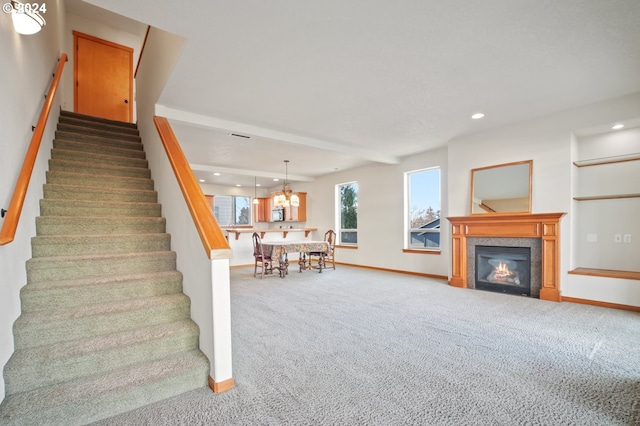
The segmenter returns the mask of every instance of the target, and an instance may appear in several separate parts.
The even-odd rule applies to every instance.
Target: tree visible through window
[[[358,190],[357,182],[352,182],[352,183],[337,185],[337,190],[340,202],[339,223],[339,232],[338,232],[340,244],[353,245],[357,244],[357,230]]]
[[[407,209],[406,247],[412,249],[440,249],[440,168],[431,168],[405,173]]]

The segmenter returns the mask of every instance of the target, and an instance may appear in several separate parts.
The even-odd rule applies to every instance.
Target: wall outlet
[[[621,243],[622,241],[622,235],[620,234],[614,234],[614,242],[617,243]]]
[[[587,242],[593,242],[593,243],[597,242],[597,234],[587,234]]]
[[[623,242],[626,243],[631,243],[631,234],[624,234],[623,238]]]

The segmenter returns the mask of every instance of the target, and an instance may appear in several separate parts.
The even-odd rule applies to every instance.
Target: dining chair
[[[271,256],[265,256],[263,251],[261,239],[258,233],[254,232],[252,236],[254,252],[253,253],[255,261],[254,270],[254,277],[256,277],[258,267],[262,268],[261,269],[261,278],[264,278],[265,273],[268,274],[273,274],[274,263],[276,263],[279,261],[271,259]]]
[[[327,264],[330,263],[332,264],[332,269],[336,270],[335,263],[335,251],[336,233],[330,229],[324,235],[324,240],[329,244],[329,248],[328,252],[324,256],[324,268],[327,268]],[[307,254],[309,261],[309,265],[311,265],[312,257],[317,256],[319,261],[322,254],[321,252],[309,252]]]

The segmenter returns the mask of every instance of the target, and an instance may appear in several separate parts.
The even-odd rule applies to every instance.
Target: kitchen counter
[[[244,228],[230,228],[222,229],[227,232],[229,236],[235,233],[235,240],[239,239],[240,234],[247,233],[253,234],[255,232],[259,232],[261,239],[263,239],[266,233],[282,233],[284,239],[287,237],[288,233],[293,232],[305,232],[305,238],[308,237],[309,233],[317,230],[317,228],[286,228],[272,228],[266,229]]]

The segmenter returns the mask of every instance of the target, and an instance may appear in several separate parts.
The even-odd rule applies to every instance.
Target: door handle
[[[126,104],[128,104],[129,101],[125,99],[124,102]]]

